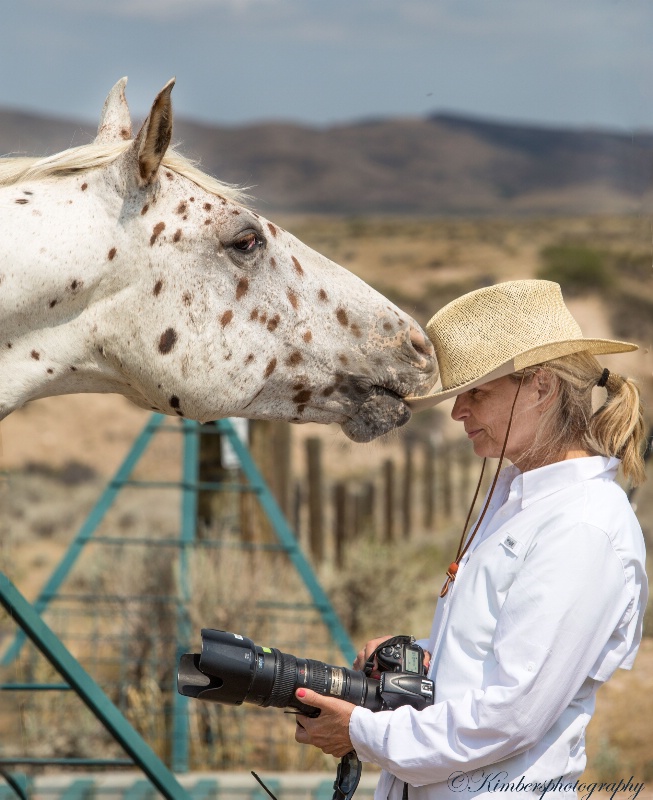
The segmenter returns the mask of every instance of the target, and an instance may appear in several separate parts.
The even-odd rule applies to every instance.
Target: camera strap
[[[362,764],[354,750],[344,755],[341,759],[337,769],[336,779],[333,785],[335,789],[331,800],[351,800],[359,784],[362,771]]]

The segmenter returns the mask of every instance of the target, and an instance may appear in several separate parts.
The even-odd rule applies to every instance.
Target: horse
[[[228,416],[339,424],[347,437],[364,443],[408,421],[411,413],[402,398],[427,391],[437,376],[433,346],[415,321],[358,278],[250,209],[241,191],[206,174],[172,146],[172,79],[160,90],[140,131],[133,137],[123,78],[113,88],[105,101],[95,141],[45,158],[8,157],[0,159],[0,420],[32,399],[83,392],[119,393],[143,408],[204,422]]]

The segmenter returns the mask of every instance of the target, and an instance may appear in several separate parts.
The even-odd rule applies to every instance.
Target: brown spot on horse
[[[249,279],[246,277],[242,277],[239,281],[237,285],[236,292],[236,300],[240,300],[248,290],[249,286]]]
[[[302,355],[299,351],[295,350],[288,357],[285,362],[287,366],[294,367],[301,363],[303,359]]]
[[[348,317],[346,311],[342,308],[338,308],[336,312],[336,316],[340,324],[344,326],[348,326]]]
[[[85,192],[88,187],[88,185],[85,181],[81,186],[81,190]]]
[[[278,232],[277,229],[272,223],[268,222],[267,225],[268,228],[273,237],[276,237]]]
[[[174,409],[179,409],[180,407],[180,400],[178,396],[174,395],[172,395],[169,400],[169,405]]]
[[[251,363],[254,359],[255,357],[253,353],[249,353],[245,360],[245,364],[247,364]]]
[[[185,214],[188,208],[188,207],[185,201],[181,201],[178,206],[176,210],[177,214],[181,215]]]
[[[158,280],[155,284],[153,290],[154,297],[159,295],[161,291],[163,286],[163,282],[162,280]]]
[[[208,212],[209,211],[212,209],[212,205],[210,203],[206,202],[203,206],[203,209]]]
[[[277,358],[272,358],[266,367],[264,374],[265,379],[269,378],[274,371],[276,367],[277,363]]]
[[[311,398],[312,394],[312,390],[303,390],[298,392],[293,396],[292,400],[296,403],[306,403]]]
[[[31,353],[31,358],[35,360],[40,360],[40,354],[38,351],[34,350],[32,350]]]
[[[154,226],[151,238],[150,239],[150,246],[153,246],[155,242],[159,236],[165,228],[165,224],[162,220]]]
[[[290,303],[295,310],[298,308],[298,301],[297,296],[293,290],[289,289],[287,291],[287,296]]]
[[[254,308],[251,313],[250,316],[250,320],[255,321],[258,319],[259,313],[258,309]]]
[[[56,306],[58,302],[58,300],[56,299],[54,299],[49,302],[49,308],[52,308]]]
[[[233,317],[233,310],[226,310],[222,315],[220,319],[221,324],[223,328],[227,326],[231,321]]]
[[[168,328],[160,337],[158,349],[161,354],[167,354],[171,352],[176,343],[178,337],[176,331],[172,328]]]
[[[311,342],[312,338],[312,333],[310,330],[305,332],[302,338],[303,338],[304,342],[309,343]]]
[[[117,251],[118,250],[114,247],[109,250],[108,254],[108,258],[109,260],[113,260],[115,258]]]
[[[273,332],[279,324],[280,318],[279,314],[276,314],[268,321],[267,326],[268,331]]]
[[[143,216],[146,214],[149,209],[149,205],[147,202],[142,208],[140,213],[142,217]]]
[[[328,300],[328,296],[325,290],[321,288],[318,293],[318,297],[320,301],[325,302]]]
[[[181,238],[182,236],[182,230],[178,228],[173,236],[173,242],[177,243]]]
[[[303,275],[304,271],[300,263],[294,255],[291,257],[295,269],[296,271],[299,275]]]
[[[182,297],[182,300],[185,306],[190,306],[192,303],[192,294],[189,292],[185,292]]]
[[[360,328],[357,324],[353,323],[352,323],[350,327],[350,328],[352,332],[355,337],[360,338],[362,335]]]

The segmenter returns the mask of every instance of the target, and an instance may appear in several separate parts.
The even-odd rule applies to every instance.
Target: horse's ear
[[[140,186],[146,186],[152,183],[156,177],[159,167],[171,140],[172,132],[172,108],[170,95],[175,82],[174,77],[164,87],[155,99],[149,115],[143,124],[133,144],[133,152],[137,155],[138,172],[137,181]]]
[[[102,112],[95,143],[100,144],[110,144],[131,139],[132,133],[130,114],[125,95],[125,87],[128,79],[124,76],[114,86],[107,97]]]

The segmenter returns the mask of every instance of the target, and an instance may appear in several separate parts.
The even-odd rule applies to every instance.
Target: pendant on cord
[[[447,577],[444,585],[440,593],[440,597],[444,597],[447,593],[450,585],[455,579],[457,571],[458,571],[459,565],[455,560],[449,566],[446,573]]]

